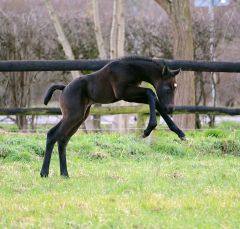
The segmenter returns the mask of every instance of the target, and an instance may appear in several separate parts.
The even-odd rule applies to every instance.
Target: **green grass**
[[[240,134],[237,128],[227,128],[222,126],[218,128],[203,131],[187,132],[188,142],[180,142],[175,135],[167,131],[154,131],[150,138],[144,139],[132,134],[78,134],[72,138],[69,144],[67,157],[70,179],[66,179],[59,176],[59,164],[56,148],[54,151],[50,168],[50,176],[46,179],[40,178],[39,173],[42,162],[45,144],[45,135],[39,134],[23,134],[9,133],[0,135],[0,228],[205,228],[240,228]]]

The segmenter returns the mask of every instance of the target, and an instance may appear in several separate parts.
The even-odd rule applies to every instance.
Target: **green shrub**
[[[147,152],[152,149],[143,141],[142,141],[137,137],[133,135],[107,134],[89,134],[85,135],[82,135],[75,139],[71,146],[71,150],[77,151],[81,153],[85,153],[87,154],[96,152],[100,152],[105,153],[113,157],[122,157],[134,155],[143,155],[147,153]]]
[[[218,129],[209,129],[205,131],[205,137],[212,137],[219,138],[223,138],[227,136],[226,132],[222,131],[224,130]]]
[[[225,121],[223,122],[219,124],[218,124],[217,128],[227,130],[225,129],[230,130],[235,130],[233,129],[238,130],[240,130],[240,122],[234,121]]]
[[[24,148],[29,152],[33,153],[39,156],[44,156],[45,150],[45,148],[44,148],[38,143],[39,144],[35,143],[31,143],[33,144],[27,143]]]
[[[16,154],[16,148],[5,144],[1,144],[0,147],[0,158],[5,158],[12,154]]]
[[[89,153],[88,156],[90,159],[96,159],[100,160],[107,159],[110,155],[106,153],[102,152],[92,152],[94,153]]]
[[[31,157],[35,155],[42,156],[44,155],[44,150],[42,142],[42,138],[36,138],[36,136],[21,135],[17,135],[17,137],[15,134],[10,137],[2,137],[0,140],[0,157],[12,160],[12,161],[17,160],[15,161],[23,160],[28,161],[32,158]]]
[[[104,150],[112,156],[114,157],[119,156],[121,157],[137,155],[143,155],[147,153],[151,150],[149,146],[143,141],[139,141],[141,140],[137,137],[133,135],[126,135],[115,134],[111,135],[107,135],[109,136],[107,138],[101,137],[94,143],[103,150]]]
[[[153,147],[154,151],[159,153],[182,157],[187,155],[191,152],[191,148],[186,147],[184,143],[178,143],[177,141],[175,142],[169,141],[167,142],[155,142],[153,145]]]
[[[12,153],[7,156],[7,160],[14,161],[24,161],[28,162],[31,161],[32,157],[31,153],[26,151],[20,151],[18,152]]]
[[[214,142],[214,148],[221,151],[222,154],[229,154],[233,155],[240,156],[240,142],[239,140],[229,139],[224,139],[220,141],[219,140]]]
[[[193,149],[196,153],[203,154],[215,154],[219,155],[224,154],[229,154],[239,156],[240,154],[240,141],[236,139],[231,136],[223,138],[215,138],[217,137],[209,138],[201,137],[203,138],[197,138],[192,141],[192,145]]]

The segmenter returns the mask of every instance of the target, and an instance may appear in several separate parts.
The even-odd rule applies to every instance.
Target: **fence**
[[[240,108],[233,108],[217,107],[195,106],[176,106],[175,111],[172,113],[177,114],[196,113],[200,114],[223,115],[232,115],[230,116],[240,115]],[[145,105],[140,105],[136,106],[131,106],[109,107],[93,107],[92,106],[90,115],[105,115],[128,114],[148,114],[149,112],[149,107]],[[61,110],[58,108],[0,108],[0,115],[61,115]]]
[[[11,61],[0,61],[0,72],[32,71],[59,71],[82,70],[91,70],[93,71],[98,70],[111,61],[109,60],[89,60],[83,59],[81,60],[49,60]],[[166,62],[170,68],[175,69],[180,68],[184,71],[218,72],[225,72],[240,73],[240,62],[220,62],[198,61],[176,60],[172,60],[156,59],[155,61],[161,63]],[[214,114],[217,115],[240,115],[240,109],[232,108],[216,107],[194,106],[177,106],[174,114],[185,113]],[[60,115],[61,113],[60,109],[56,108],[0,108],[0,115]],[[146,114],[150,111],[146,106],[141,106],[133,107],[129,106],[119,107],[107,107],[95,107],[91,109],[91,114],[101,115],[112,114],[131,114],[135,113]]]
[[[98,70],[111,61],[109,60],[93,60],[82,59],[80,60],[44,60],[22,61],[0,61],[0,72],[28,71],[60,71],[81,70],[89,70],[94,71]],[[180,68],[184,71],[191,71],[212,72],[231,72],[240,73],[240,62],[220,62],[198,61],[176,60],[157,59],[154,61],[161,63],[165,62],[170,68],[175,69]]]

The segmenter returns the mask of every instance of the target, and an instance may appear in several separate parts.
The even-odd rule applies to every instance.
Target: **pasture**
[[[51,162],[49,178],[41,178],[39,174],[43,158],[46,135],[39,134],[1,133],[0,138],[0,228],[205,228],[240,228],[240,127],[239,123],[223,123],[215,129],[187,132],[188,141],[184,142],[180,141],[174,133],[162,130],[153,132],[149,138],[144,139],[140,138],[140,134],[111,134],[107,133],[77,134],[72,138],[68,146],[68,167],[70,179],[59,177],[59,164],[57,151],[55,148]]]

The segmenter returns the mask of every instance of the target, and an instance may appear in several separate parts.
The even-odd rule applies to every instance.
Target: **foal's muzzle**
[[[175,108],[174,106],[170,106],[166,107],[166,113],[168,114],[172,114],[174,112]]]

